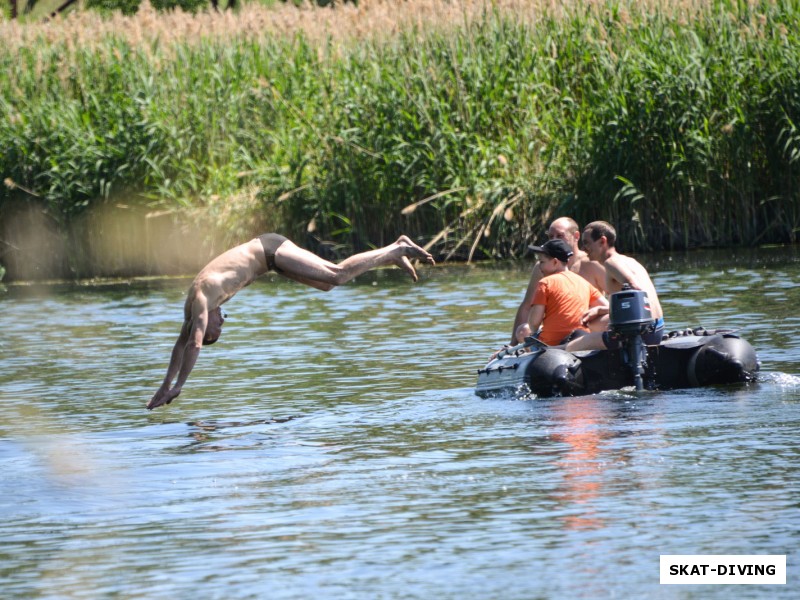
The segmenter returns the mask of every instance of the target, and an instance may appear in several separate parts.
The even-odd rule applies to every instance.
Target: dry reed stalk
[[[178,11],[160,14],[145,0],[137,14],[128,18],[118,13],[108,18],[87,10],[75,11],[49,22],[21,24],[17,21],[0,22],[0,36],[8,53],[42,44],[64,44],[71,48],[93,48],[109,38],[122,39],[135,46],[162,49],[174,44],[192,44],[207,40],[256,40],[265,36],[292,37],[301,33],[310,41],[319,43],[321,48],[339,49],[344,45],[366,40],[390,40],[399,33],[414,30],[421,32],[462,27],[484,17],[487,13],[510,14],[517,20],[532,23],[545,16],[558,18],[585,11],[601,14],[611,10],[646,13],[658,10],[687,17],[708,9],[710,3],[699,0],[630,0],[614,3],[604,0],[362,0],[357,6],[347,3],[332,8],[320,8],[310,4],[298,8],[290,3],[267,7],[253,3],[244,5],[239,11],[203,12],[193,15]]]

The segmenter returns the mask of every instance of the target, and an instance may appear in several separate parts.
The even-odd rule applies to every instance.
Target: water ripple
[[[182,395],[166,409],[147,413],[143,406],[160,381],[179,325],[185,281],[96,289],[85,287],[0,295],[5,315],[0,396],[6,410],[0,418],[1,515],[0,582],[5,597],[414,598],[524,598],[675,597],[658,584],[658,554],[789,554],[790,573],[796,572],[800,525],[800,390],[797,363],[799,319],[786,314],[786,302],[797,301],[798,266],[773,264],[776,285],[766,294],[741,294],[764,276],[756,269],[720,263],[691,272],[672,264],[655,277],[672,325],[735,326],[754,343],[765,366],[757,385],[643,394],[626,390],[576,398],[475,397],[474,374],[492,350],[507,341],[509,323],[526,283],[527,270],[429,269],[415,287],[393,271],[379,272],[325,295],[271,277],[235,297],[221,342],[204,351]],[[736,597],[764,598],[764,587],[742,585]],[[41,314],[68,314],[65,322],[43,326]],[[770,597],[791,597],[793,586],[769,589]],[[728,597],[730,590],[709,589],[703,597]]]

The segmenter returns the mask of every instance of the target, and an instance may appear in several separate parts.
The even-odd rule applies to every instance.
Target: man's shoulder
[[[636,259],[628,255],[626,255],[616,252],[612,255],[606,259],[606,265],[615,265],[631,263],[639,263]]]
[[[585,277],[585,273],[580,273],[580,274],[570,270],[567,270],[562,273],[565,277],[576,285],[594,287],[590,281]]]
[[[626,272],[642,276],[642,275],[649,276],[646,268],[636,259],[634,257],[617,253],[613,258],[606,262],[606,265],[611,267],[612,271],[618,273],[622,273]]]
[[[578,273],[604,272],[604,267],[601,263],[591,260],[586,254],[576,261],[574,271]]]
[[[562,274],[569,271],[561,271],[563,272],[554,273],[547,275],[543,275],[538,281],[536,286],[537,290],[542,290],[546,292],[549,289],[554,285],[556,285],[560,279]]]
[[[565,269],[565,270],[555,274],[553,275],[556,276],[561,275],[569,279],[572,279],[577,278],[582,279],[579,274],[574,271],[570,269]]]
[[[592,285],[580,275],[566,268],[565,270],[545,276],[539,282],[545,286],[563,286],[565,281],[575,282],[579,285],[585,284],[588,285]]]

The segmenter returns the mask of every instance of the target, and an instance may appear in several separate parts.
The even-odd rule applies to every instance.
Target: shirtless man
[[[169,403],[179,395],[197,360],[201,347],[216,342],[220,335],[224,320],[220,306],[261,275],[272,270],[285,277],[324,291],[332,289],[375,267],[394,264],[409,273],[415,282],[418,278],[410,259],[421,260],[429,264],[435,264],[432,256],[405,236],[401,236],[395,243],[385,247],[351,256],[338,264],[331,263],[298,246],[283,236],[273,233],[267,233],[225,252],[208,263],[199,273],[191,284],[184,308],[184,322],[178,339],[173,348],[169,366],[162,384],[147,405],[148,410]],[[174,387],[171,381],[178,375]]]
[[[547,235],[550,240],[557,239],[564,240],[571,248],[573,253],[567,264],[567,268],[573,272],[578,274],[602,292],[606,291],[605,284],[605,270],[601,264],[590,259],[587,254],[578,248],[578,241],[580,237],[580,228],[574,220],[568,217],[560,217],[553,221],[547,231]],[[530,331],[527,327],[531,304],[539,281],[544,275],[541,270],[540,264],[537,262],[534,266],[528,286],[523,299],[516,313],[511,342],[512,345],[523,342],[526,335],[530,335]],[[598,321],[594,321],[589,325],[591,330],[605,329],[605,325]]]
[[[583,245],[590,259],[600,262],[605,268],[605,288],[609,294],[621,291],[624,284],[628,284],[634,289],[643,291],[647,294],[654,323],[653,331],[643,334],[644,344],[653,345],[661,342],[664,328],[663,313],[655,288],[647,271],[640,263],[631,257],[619,253],[615,248],[616,231],[608,222],[596,221],[585,226],[582,237]],[[570,341],[564,348],[568,351],[591,350],[617,347],[614,340],[609,337],[609,331],[592,333]],[[584,321],[592,321],[608,313],[608,306],[590,308],[584,315]]]

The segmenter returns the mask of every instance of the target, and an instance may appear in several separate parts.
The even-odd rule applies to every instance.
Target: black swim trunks
[[[277,267],[275,261],[275,255],[278,249],[288,238],[275,233],[269,233],[258,236],[264,250],[266,261],[268,271],[282,272]]]

